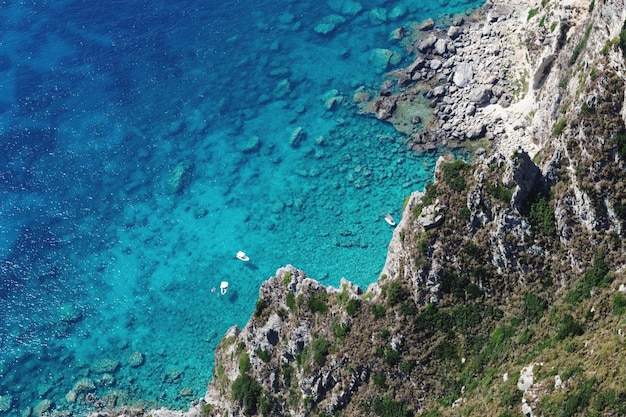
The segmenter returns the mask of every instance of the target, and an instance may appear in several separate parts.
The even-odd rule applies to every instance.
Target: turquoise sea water
[[[386,77],[371,59],[374,48],[394,49],[402,58],[398,66],[410,64],[411,54],[389,35],[394,29],[478,7],[483,1],[470,0],[389,2],[380,0],[314,2],[289,0],[211,1],[112,0],[0,1],[0,415],[20,415],[30,407],[83,414],[94,408],[84,399],[88,391],[107,404],[139,403],[184,409],[203,394],[212,373],[214,348],[230,325],[244,325],[253,310],[259,285],[288,262],[328,285],[337,286],[342,276],[364,287],[378,278],[393,230],[382,220],[388,212],[399,218],[405,197],[431,180],[437,154],[415,154],[406,149],[403,136],[384,123],[358,112],[352,97],[359,87],[375,93]],[[342,22],[325,36],[314,29],[331,15],[341,16]],[[250,255],[247,264],[234,258],[239,249]],[[229,281],[228,294],[219,296],[220,282]]]

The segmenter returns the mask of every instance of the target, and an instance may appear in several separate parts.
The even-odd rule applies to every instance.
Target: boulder
[[[392,8],[388,15],[389,19],[393,21],[398,20],[404,17],[408,12],[408,8],[402,3]]]
[[[458,38],[462,32],[462,29],[458,26],[451,26],[448,30],[448,32],[447,33],[450,38],[450,39],[454,40]]]
[[[400,62],[401,58],[400,54],[388,49],[381,48],[377,48],[370,51],[369,61],[374,68],[376,70],[381,73],[384,72],[391,66],[397,65]]]
[[[384,120],[392,116],[393,112],[396,107],[396,99],[393,97],[382,97],[374,102],[373,105],[374,110],[376,113],[376,117],[380,120]]]
[[[10,411],[13,400],[11,396],[7,395],[0,395],[0,412],[4,413],[4,412]]]
[[[243,143],[241,148],[241,152],[246,153],[253,153],[257,152],[260,148],[261,147],[261,143],[260,138],[256,135],[252,135]]]
[[[423,226],[425,230],[429,230],[433,228],[437,227],[443,223],[444,217],[440,212],[440,210],[438,202],[434,202],[436,203],[431,205],[423,208],[421,213],[417,220],[419,224]]]
[[[437,71],[438,70],[442,67],[442,61],[439,59],[436,58],[429,61],[429,65],[430,69]]]
[[[191,181],[192,167],[183,163],[179,163],[179,164],[175,166],[171,173],[167,182],[167,186],[168,190],[171,194],[179,194],[188,186]]]
[[[143,365],[145,361],[145,355],[140,352],[136,351],[131,353],[128,359],[128,364],[129,366],[134,368],[139,367]]]
[[[53,405],[51,401],[47,399],[45,399],[41,401],[33,408],[32,414],[37,417],[39,416],[43,416],[45,414],[51,409]]]
[[[361,12],[363,10],[363,6],[359,3],[355,1],[351,0],[330,0],[327,2],[329,6],[334,12],[339,13],[343,15],[354,16]]]
[[[424,38],[417,44],[417,48],[420,52],[424,53],[428,51],[433,48],[437,41],[437,37],[433,34],[430,34]]]
[[[469,100],[479,106],[484,105],[488,103],[492,96],[491,85],[482,85],[477,87],[471,92],[469,96]]]
[[[408,73],[413,74],[417,71],[425,67],[426,61],[421,57],[416,57],[413,63],[404,70]]]
[[[90,368],[92,372],[97,373],[114,373],[118,369],[120,365],[119,361],[114,360],[109,358],[104,358],[94,363]]]
[[[346,19],[339,15],[330,15],[321,19],[318,23],[314,28],[314,31],[319,34],[324,35],[330,34],[331,32],[335,30],[338,25],[345,23]]]
[[[435,44],[434,47],[434,52],[439,55],[444,55],[447,51],[447,41],[444,39],[438,39]]]
[[[306,137],[306,133],[302,127],[296,127],[290,136],[289,141],[290,146],[294,147],[298,147],[301,143]]]
[[[434,19],[430,18],[420,24],[419,29],[421,31],[429,31],[433,29],[435,25]]]
[[[473,140],[478,139],[485,136],[486,131],[486,127],[484,123],[482,122],[478,122],[478,123],[469,127],[466,131],[466,138],[470,140]]]
[[[74,393],[79,394],[83,393],[92,392],[96,390],[95,382],[92,379],[88,378],[83,378],[76,382],[72,390]]]
[[[453,76],[453,81],[456,86],[460,88],[466,87],[472,80],[474,75],[472,65],[469,63],[461,63],[457,65],[457,66]]]

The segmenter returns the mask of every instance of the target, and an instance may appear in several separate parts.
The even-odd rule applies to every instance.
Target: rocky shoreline
[[[390,81],[384,83],[374,100],[358,100],[362,110],[394,125],[397,130],[408,134],[408,146],[418,150],[472,145],[478,155],[490,155],[492,161],[500,161],[521,149],[524,163],[533,165],[530,159],[537,154],[549,137],[561,97],[555,94],[558,77],[549,77],[560,49],[564,48],[563,37],[578,34],[588,15],[588,2],[572,1],[554,9],[548,21],[541,24],[533,19],[532,11],[542,6],[540,1],[522,0],[513,6],[502,0],[491,0],[471,15],[455,18],[448,27],[438,27],[434,21],[428,21],[421,25],[418,38],[414,43],[416,58],[409,66],[389,73]],[[232,410],[230,398],[223,397],[223,390],[214,379],[205,397],[193,403],[188,411],[152,410],[148,413],[137,410],[104,411],[93,413],[92,417],[127,415],[163,417],[193,417],[207,415],[207,404],[212,404],[223,410]],[[399,271],[404,249],[399,235],[408,213],[423,196],[420,192],[411,197],[389,248],[388,258],[383,272]],[[249,324],[241,331],[234,326],[223,339],[236,338],[243,333],[249,338],[259,337],[248,344],[262,350],[271,348],[258,341],[268,335],[275,316],[271,316],[261,334]],[[285,281],[286,272],[295,276],[288,285],[306,285],[309,291],[322,291],[318,284],[305,277],[297,277],[298,271],[291,267],[282,270],[271,280],[275,286]],[[408,110],[416,100],[427,100],[433,111],[433,119],[426,122],[423,129],[416,129],[424,122]],[[379,283],[374,283],[368,290],[374,300],[382,293]],[[233,381],[240,372],[236,367],[225,371],[227,380]],[[273,299],[267,283],[261,289],[264,301]],[[434,221],[439,210],[436,206],[431,213]],[[334,294],[338,291],[328,288],[326,292]],[[507,165],[493,162],[499,167]],[[533,186],[534,180],[526,188]],[[517,179],[516,184],[523,188]]]
[[[528,79],[534,71],[533,63],[529,62],[519,48],[512,47],[522,36],[524,29],[523,21],[533,5],[531,1],[511,5],[496,1],[488,1],[481,9],[466,17],[455,17],[450,26],[438,27],[431,19],[420,26],[418,38],[414,43],[416,58],[409,66],[389,73],[395,84],[389,82],[383,85],[376,98],[363,107],[363,111],[373,113],[378,119],[390,122],[399,131],[411,134],[407,144],[415,150],[429,150],[442,147],[456,147],[468,145],[468,141],[483,141],[482,145],[489,145],[500,150],[512,141],[534,155],[538,147],[526,138],[528,124],[526,119],[532,103],[520,100],[528,91]],[[434,119],[424,128],[414,133],[408,132],[406,127],[421,121],[406,115],[404,110],[418,95],[426,99],[433,110]]]

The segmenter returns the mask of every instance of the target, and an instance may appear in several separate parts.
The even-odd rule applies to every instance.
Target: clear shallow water
[[[404,56],[403,66],[411,59],[389,35],[396,27],[478,6],[482,1],[405,2],[406,14],[394,20],[387,18],[397,4],[374,0],[361,1],[362,10],[324,37],[312,29],[339,4],[295,1],[200,2],[128,1],[99,2],[69,0],[52,2],[2,1],[0,7],[0,410],[14,416],[49,399],[55,409],[86,413],[85,392],[90,391],[109,404],[137,402],[186,409],[191,400],[203,395],[212,372],[214,347],[231,324],[244,325],[253,310],[260,283],[288,262],[327,284],[337,286],[342,276],[364,287],[380,274],[392,231],[382,219],[388,212],[399,218],[404,198],[430,180],[437,155],[416,155],[406,150],[402,137],[386,124],[359,113],[351,98],[360,85],[374,92],[385,78],[369,60],[374,48],[391,48]],[[77,391],[77,399],[68,394],[85,377],[94,387]],[[142,352],[145,362],[135,368],[128,363],[133,352]],[[211,291],[225,280],[231,284],[226,297]],[[299,145],[291,146],[290,138],[298,127],[305,133]],[[245,250],[252,260],[245,264],[234,258],[237,250]],[[344,99],[329,111],[326,100],[332,96]]]

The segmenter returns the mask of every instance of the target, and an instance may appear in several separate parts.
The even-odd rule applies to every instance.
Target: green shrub
[[[386,315],[386,311],[385,307],[380,305],[374,304],[372,304],[371,307],[372,314],[373,314],[375,318],[384,318]]]
[[[463,299],[465,298],[465,291],[470,282],[467,277],[458,275],[448,270],[442,270],[440,273],[440,290],[445,294],[451,294],[458,298]]]
[[[331,327],[333,334],[336,338],[341,339],[345,338],[349,332],[350,329],[348,324],[346,323],[340,323],[338,322],[334,319],[331,325]]]
[[[586,48],[590,33],[592,29],[592,25],[589,25],[586,30],[585,34],[583,38],[574,48],[571,56],[568,62],[568,63],[571,67],[577,60],[581,52]]]
[[[273,409],[272,404],[270,400],[270,397],[268,396],[261,395],[259,398],[259,408],[262,416],[264,417],[268,417],[272,415],[272,411]]]
[[[431,205],[434,201],[437,196],[437,186],[433,183],[431,182],[426,185],[424,192],[424,194],[421,200],[422,204],[425,206]]]
[[[260,318],[264,311],[269,305],[269,303],[267,300],[263,299],[258,299],[256,302],[254,316],[258,318],[259,316]]]
[[[460,330],[464,331],[475,328],[482,323],[481,311],[481,307],[476,303],[468,303],[457,305],[452,308],[451,315],[454,319],[455,324]]]
[[[454,325],[454,321],[451,315],[444,311],[439,309],[436,304],[428,304],[424,310],[416,316],[413,323],[415,331],[418,332],[424,331],[430,333],[432,333],[438,330],[447,329]]]
[[[251,367],[250,359],[248,353],[244,353],[240,356],[238,365],[241,373],[246,373]]]
[[[205,404],[204,404],[201,409],[201,415],[202,417],[206,417],[209,416],[213,409],[213,405],[209,403]]]
[[[617,150],[619,155],[622,159],[626,159],[626,132],[621,132],[614,137],[614,141],[617,147]]]
[[[531,20],[534,16],[538,14],[539,10],[539,8],[534,8],[528,11],[527,21]]]
[[[374,372],[372,375],[372,380],[374,384],[375,385],[379,387],[384,388],[386,387],[386,375],[383,373],[378,372]]]
[[[553,126],[552,135],[552,137],[557,137],[561,135],[563,131],[567,124],[567,123],[565,119],[561,119]]]
[[[350,299],[347,304],[346,307],[346,312],[352,317],[356,316],[360,310],[361,306],[362,303],[360,299]]]
[[[388,397],[384,396],[383,397],[377,396],[373,401],[371,407],[373,412],[380,417],[410,417],[411,413],[408,411],[407,406]]]
[[[446,183],[455,191],[460,192],[465,190],[467,186],[467,183],[464,177],[465,171],[469,166],[465,161],[458,159],[453,162],[445,164],[443,166],[443,178]]]
[[[289,284],[291,281],[293,275],[291,271],[286,271],[283,277],[283,282],[285,286],[289,285]]]
[[[399,368],[402,372],[409,373],[415,368],[416,364],[413,360],[404,360],[400,363]]]
[[[546,237],[554,237],[556,234],[555,213],[546,197],[542,196],[539,199],[531,204],[529,218],[531,225],[537,227]]]
[[[504,327],[500,327],[495,330],[492,334],[490,341],[491,346],[497,346],[502,344],[506,340],[510,339],[515,333],[515,329],[509,325]]]
[[[501,201],[506,203],[510,203],[513,195],[513,190],[511,190],[498,184],[493,184],[489,182],[485,182],[485,187],[487,192],[495,198]]]
[[[290,310],[294,310],[296,306],[295,294],[291,292],[288,292],[286,295],[286,304]]]
[[[410,298],[402,303],[400,307],[400,311],[406,316],[413,316],[418,313],[417,312],[417,306]]]
[[[244,373],[235,379],[232,385],[232,399],[237,402],[240,407],[243,407],[244,414],[249,415],[253,415],[257,413],[259,401],[262,394],[262,387],[258,382],[249,375]]]
[[[316,363],[320,366],[322,366],[325,364],[327,355],[328,355],[330,350],[331,344],[328,340],[323,337],[321,337],[314,340],[312,344],[313,358]]]
[[[260,358],[262,361],[266,363],[270,361],[270,357],[271,357],[270,353],[268,350],[264,350],[260,348],[257,348],[255,351],[256,356]]]
[[[328,311],[328,307],[326,303],[327,297],[327,293],[323,291],[319,291],[307,300],[307,305],[309,310],[314,313],[318,312],[325,315]]]
[[[567,396],[564,402],[561,406],[561,411],[559,415],[565,417],[571,417],[578,414],[587,408],[591,399],[594,396],[596,380],[593,378],[584,381],[578,385],[575,391]]]
[[[293,367],[289,365],[284,365],[281,371],[283,378],[284,385],[287,387],[290,386],[292,378],[294,371],[295,371]]]
[[[626,309],[626,298],[623,293],[618,291],[614,296],[613,301],[613,313],[617,315],[622,315]]]
[[[557,340],[563,340],[569,337],[583,334],[583,330],[580,324],[575,321],[572,315],[566,314],[561,320],[561,324],[557,332],[556,337]]]
[[[534,323],[538,322],[543,316],[547,308],[547,302],[542,298],[534,294],[526,292],[524,295],[524,301],[523,312],[524,316],[529,322]]]
[[[409,297],[409,293],[407,289],[398,281],[394,281],[384,286],[383,290],[386,294],[387,304],[392,307],[400,303],[405,300]]]
[[[466,292],[468,299],[472,300],[481,297],[483,293],[482,289],[477,285],[473,283],[469,283],[466,288]]]
[[[396,350],[389,346],[388,345],[385,349],[384,354],[384,360],[386,364],[392,367],[397,365],[400,361],[401,357],[400,353]]]
[[[593,408],[598,412],[605,411],[615,413],[618,415],[626,415],[626,393],[622,392],[618,393],[613,390],[609,390],[596,393],[594,396]]]

